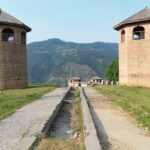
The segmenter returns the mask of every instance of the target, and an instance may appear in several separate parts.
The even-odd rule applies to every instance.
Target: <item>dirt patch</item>
[[[80,143],[78,144],[76,140],[77,139],[65,139],[67,140],[56,138],[58,139],[54,138],[49,138],[51,139],[43,139],[39,146],[38,146],[36,150],[83,150],[80,145]]]

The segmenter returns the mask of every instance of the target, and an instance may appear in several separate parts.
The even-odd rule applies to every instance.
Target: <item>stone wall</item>
[[[135,86],[139,86],[150,87],[150,24],[148,23],[139,23],[137,24],[145,28],[145,39],[138,40],[134,40],[132,39],[133,35],[133,29],[138,25],[136,24],[131,25],[126,27],[122,29],[124,29],[126,34],[125,35],[125,42],[121,43],[121,34],[122,28],[119,32],[119,63],[120,81],[119,81],[121,85]]]
[[[27,32],[23,29],[25,28],[10,26],[0,26],[0,89],[6,89],[21,88],[25,88],[27,85],[27,57],[26,48],[26,44],[21,44],[21,33],[22,31]],[[2,30],[5,28],[11,28],[14,32],[15,41],[13,42],[8,42],[2,41]]]

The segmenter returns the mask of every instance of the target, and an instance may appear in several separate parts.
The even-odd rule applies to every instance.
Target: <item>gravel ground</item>
[[[103,150],[150,150],[150,137],[146,136],[146,134],[143,130],[136,127],[132,122],[133,122],[132,118],[122,110],[118,108],[113,107],[113,106],[110,101],[105,98],[96,91],[90,87],[86,88],[85,87],[85,92],[89,100],[90,107],[92,114],[97,130],[100,141],[103,147]]]
[[[42,130],[50,116],[51,116],[57,105],[61,102],[62,98],[66,92],[68,88],[57,88],[57,89],[50,93],[45,95],[40,99],[23,107],[15,112],[13,115],[5,119],[0,121],[0,150],[27,150],[32,144],[36,138],[36,136],[40,135]]]

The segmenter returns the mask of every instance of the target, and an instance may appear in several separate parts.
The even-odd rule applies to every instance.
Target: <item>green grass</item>
[[[80,93],[78,89],[77,91],[76,89],[75,96],[77,100],[75,103],[75,111],[77,118],[78,126],[78,130],[77,128],[78,131],[76,132],[83,132],[83,117],[81,103]]]
[[[150,130],[150,90],[149,88],[131,87],[111,86],[94,86],[94,88],[102,94],[109,98],[113,103],[118,105],[131,114],[138,122],[141,126],[148,128],[149,132]]]
[[[54,86],[46,85],[42,84],[41,87],[38,83],[38,85],[34,84],[35,85],[30,85],[27,89],[23,89],[11,90],[2,91],[2,94],[0,94],[0,120],[6,117],[15,112],[15,111],[28,103],[29,103],[40,98],[42,95],[53,90],[55,88]]]

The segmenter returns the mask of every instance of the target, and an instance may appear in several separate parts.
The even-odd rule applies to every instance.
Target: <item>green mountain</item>
[[[77,76],[81,78],[82,80],[86,80],[96,75],[103,77],[105,76],[105,73],[108,66],[112,61],[113,59],[117,57],[118,49],[118,45],[115,43],[105,43],[101,42],[89,43],[81,43],[65,42],[59,39],[50,39],[48,40],[39,42],[35,42],[28,45],[28,70],[29,82],[48,82],[59,85],[64,85],[67,83],[67,79],[72,76]]]

